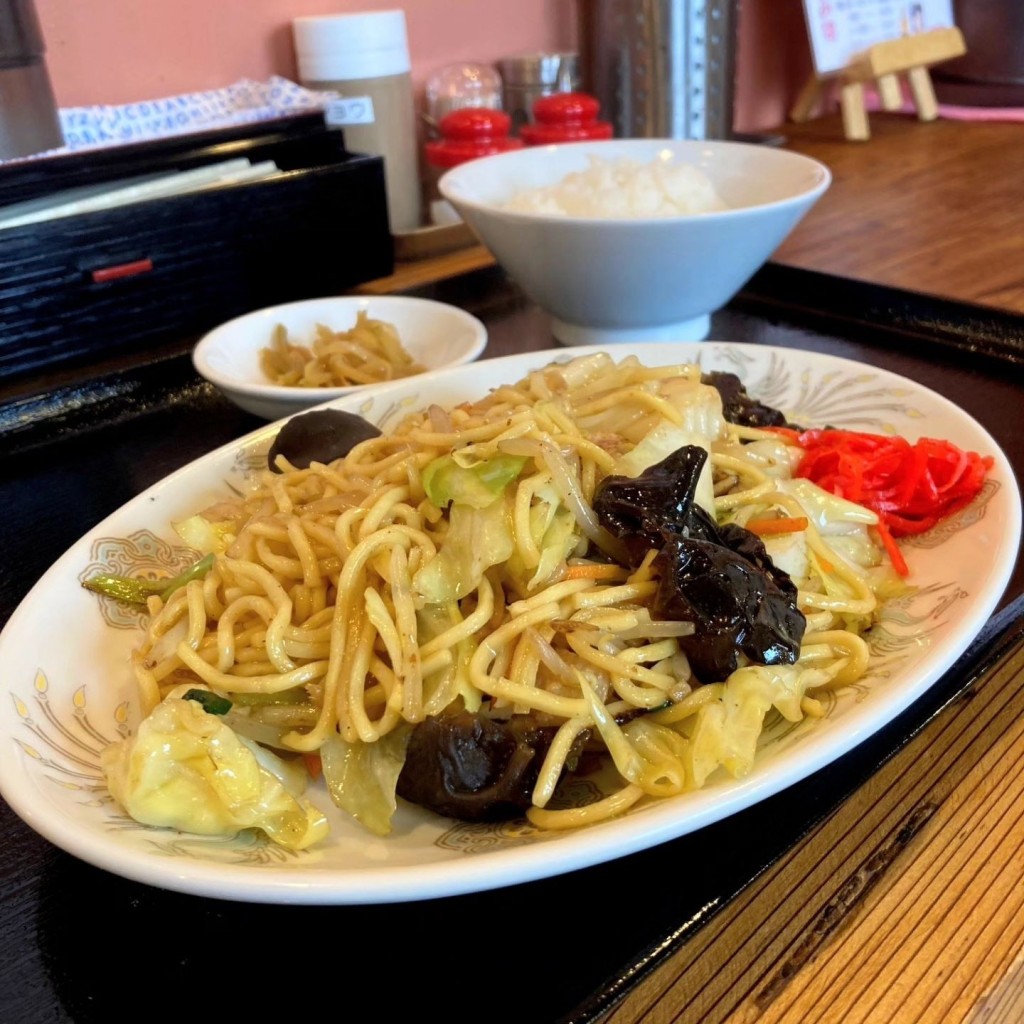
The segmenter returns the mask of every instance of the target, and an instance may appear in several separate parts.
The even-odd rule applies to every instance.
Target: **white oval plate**
[[[187,558],[168,523],[200,509],[243,479],[263,457],[278,427],[269,425],[192,463],[126,504],[76,543],[34,587],[0,635],[0,662],[11,698],[0,707],[0,791],[13,809],[44,837],[81,859],[124,876],[168,889],[248,901],[334,904],[396,902],[489,889],[562,873],[622,856],[688,833],[762,800],[836,759],[892,719],[946,671],[985,624],[1010,578],[1021,535],[1021,502],[1010,464],[983,427],[949,401],[911,381],[869,366],[815,353],[729,343],[637,345],[630,350],[650,365],[690,361],[739,373],[752,392],[800,422],[942,438],[995,457],[990,480],[974,504],[904,548],[918,593],[889,607],[873,638],[870,676],[829,700],[826,719],[770,729],[751,775],[741,780],[720,776],[700,791],[648,805],[620,818],[577,831],[544,836],[526,824],[470,825],[436,817],[414,806],[400,806],[390,838],[375,838],[332,807],[321,782],[310,793],[331,818],[332,834],[319,849],[291,854],[248,832],[227,841],[138,826],[118,811],[107,795],[98,766],[102,744],[126,732],[134,721],[134,688],[126,658],[138,637],[138,622],[120,608],[80,587],[80,580],[103,568],[123,572],[176,564]],[[383,424],[426,402],[446,404],[477,397],[540,366],[593,349],[559,349],[499,359],[425,375],[333,403]]]

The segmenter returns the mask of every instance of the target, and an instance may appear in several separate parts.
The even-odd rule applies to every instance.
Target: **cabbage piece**
[[[172,522],[173,529],[189,547],[205,555],[224,553],[236,538],[237,524],[231,521],[212,522],[199,513],[183,520]]]
[[[681,377],[662,382],[659,394],[679,411],[683,422],[678,425],[662,418],[632,449],[618,460],[612,471],[616,475],[636,477],[674,452],[686,446],[698,446],[710,455],[712,442],[724,436],[726,427],[722,411],[721,398],[715,388]],[[694,500],[713,517],[715,511],[711,461],[710,457],[700,472]]]
[[[884,559],[882,549],[871,540],[866,528],[862,528],[856,532],[830,537],[828,542],[830,548],[848,562],[860,568],[872,568],[883,564]]]
[[[692,763],[689,741],[669,726],[655,723],[647,716],[642,716],[627,723],[623,728],[623,732],[643,762],[642,774],[635,781],[647,793],[661,797],[675,795],[693,787],[693,781],[689,774]]]
[[[484,508],[478,509],[455,502],[449,510],[449,528],[439,551],[413,577],[413,587],[427,603],[437,604],[460,599],[475,590],[485,572],[490,566],[506,562],[515,548],[510,504],[506,496]]]
[[[532,540],[539,553],[539,557],[528,565],[517,548],[510,556],[506,564],[506,571],[519,582],[525,590],[530,591],[547,582],[553,574],[580,545],[582,534],[572,510],[565,506],[553,485],[549,482],[536,489],[529,513],[529,529]]]
[[[531,590],[547,581],[558,567],[563,564],[579,542],[580,534],[575,518],[570,510],[560,506],[556,511],[539,542],[541,557],[536,571],[527,586]]]
[[[810,567],[806,530],[785,534],[765,536],[761,538],[768,556],[776,567],[787,574],[794,580],[804,581],[809,577]]]
[[[796,499],[807,515],[824,537],[856,532],[867,525],[875,525],[879,522],[876,513],[864,507],[832,494],[806,479],[800,477],[776,482],[778,489]]]
[[[681,376],[661,381],[659,394],[671,403],[681,414],[683,427],[705,438],[708,443],[725,437],[727,428],[721,396],[716,389],[695,379]]]
[[[516,479],[527,461],[527,457],[502,454],[476,463],[471,466],[463,466],[450,454],[432,460],[423,470],[422,481],[427,497],[439,508],[444,508],[453,502],[479,509],[491,505],[512,481]]]
[[[786,443],[782,440],[765,438],[755,441],[717,441],[713,446],[714,453],[741,459],[754,464],[759,470],[772,479],[791,479],[803,456],[803,449]]]
[[[302,850],[327,836],[328,824],[322,813],[300,796],[306,780],[304,769],[237,735],[221,719],[206,712],[198,701],[183,698],[184,691],[199,688],[188,684],[177,688],[141,723],[135,735],[107,746],[100,758],[110,794],[134,820],[147,825],[176,828],[191,834],[232,836],[244,828],[261,828],[272,841],[291,850]]]
[[[695,786],[700,787],[711,773],[721,766],[736,778],[746,775],[752,769],[758,740],[762,731],[765,715],[774,706],[789,722],[802,719],[801,701],[807,690],[829,681],[829,673],[819,668],[801,668],[797,666],[750,666],[735,671],[724,684],[721,699],[707,704],[698,711],[690,728],[690,760],[687,771]]]
[[[609,369],[615,364],[612,359],[607,353],[602,352],[578,357],[556,367],[557,371],[563,378],[570,393],[585,386],[593,379]]]
[[[618,459],[611,474],[635,478],[651,467],[661,462],[679,449],[689,446],[702,448],[705,452],[710,453],[710,445],[708,437],[685,427],[678,426],[663,419],[660,424],[648,433],[630,452]],[[709,458],[702,467],[697,481],[694,500],[711,515],[715,515],[713,483],[711,462]]]
[[[346,742],[336,733],[329,736],[320,749],[324,777],[334,802],[376,835],[384,836],[391,832],[391,819],[397,806],[396,790],[398,779],[405,762],[411,727],[404,724],[373,743]]]
[[[423,679],[425,711],[428,715],[437,713],[460,696],[467,710],[475,711],[479,709],[482,693],[470,683],[468,667],[477,646],[476,639],[467,636],[448,649],[452,656],[451,662]],[[417,636],[421,646],[432,640],[463,619],[456,601],[443,605],[426,605],[416,611],[417,625]]]

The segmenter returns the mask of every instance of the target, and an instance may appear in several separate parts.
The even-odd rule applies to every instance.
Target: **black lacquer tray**
[[[58,851],[0,804],[0,1019],[15,1021],[253,1021],[328,1018],[349,1021],[595,1022],[636,981],[696,933],[763,870],[797,842],[979,675],[1020,632],[1024,618],[1024,570],[1019,562],[997,614],[956,666],[898,719],[826,770],[723,822],[655,848],[591,868],[515,887],[434,901],[359,907],[299,907],[238,904],[164,892],[115,877]],[[5,511],[0,624],[53,561],[98,520],[179,466],[260,424],[196,378],[188,357],[191,337],[142,357],[108,362],[96,376],[76,371],[0,394],[0,497]],[[1019,404],[1024,373],[1024,317],[768,264],[713,322],[712,337],[825,352],[883,366],[944,394],[988,427],[1019,473],[1024,467],[1024,434]],[[495,269],[457,278],[416,292],[463,306],[482,318],[491,332],[486,357],[552,347],[546,319]]]

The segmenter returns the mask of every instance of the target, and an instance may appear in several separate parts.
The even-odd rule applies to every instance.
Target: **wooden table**
[[[838,116],[785,127],[786,147],[823,161],[833,171],[833,185],[772,258],[786,264],[1024,313],[1024,123],[939,120],[925,123],[901,114],[871,114],[872,139],[861,143],[845,141]]]
[[[639,1021],[714,1024],[857,1024],[872,1022],[1017,1024],[1024,1016],[1024,632],[1017,630],[999,659],[966,696],[942,714],[820,826],[745,891],[696,937],[630,993],[604,1024],[632,1024]]]

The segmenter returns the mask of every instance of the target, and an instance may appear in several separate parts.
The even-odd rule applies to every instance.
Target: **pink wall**
[[[134,101],[223,86],[242,78],[264,79],[272,74],[297,77],[290,26],[292,17],[400,7],[394,0],[35,0],[48,49],[47,62],[58,104],[62,107]],[[420,83],[437,67],[460,60],[490,61],[530,49],[571,47],[574,38],[573,3],[564,0],[415,0],[404,4],[415,79]]]
[[[395,0],[35,0],[48,49],[47,63],[60,107],[134,101],[223,86],[244,77],[262,79],[272,74],[296,77],[290,25],[292,17],[405,6],[414,76],[420,86],[433,69],[460,60],[491,62],[503,56],[536,49],[564,49],[576,46],[574,0],[409,0],[403,5]],[[738,47],[737,128],[750,131],[777,125],[808,71],[809,61],[800,0],[740,0],[741,22]]]

